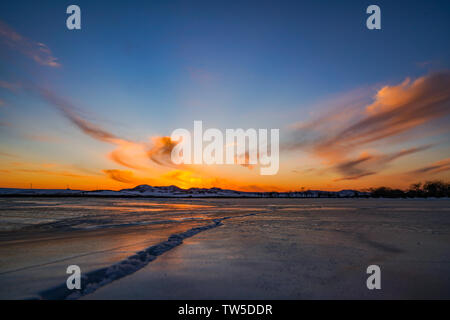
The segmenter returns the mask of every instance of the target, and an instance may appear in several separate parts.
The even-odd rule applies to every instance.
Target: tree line
[[[428,181],[421,183],[421,182],[412,184],[407,190],[396,189],[385,187],[371,188],[370,191],[372,197],[378,197],[397,198],[418,197],[422,198],[433,197],[450,197],[450,183],[437,180],[432,181]]]

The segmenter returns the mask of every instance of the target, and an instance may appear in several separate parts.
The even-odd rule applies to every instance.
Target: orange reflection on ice
[[[158,206],[168,208],[181,209],[185,209],[206,208],[211,208],[216,206],[210,205],[191,204],[173,203],[168,203],[148,202],[129,202],[125,205],[128,206]]]
[[[95,210],[116,211],[120,211],[129,212],[134,211],[153,212],[163,211],[167,209],[161,208],[141,208],[137,207],[117,206],[98,206],[92,205],[94,206],[84,205],[78,205],[67,204],[63,205],[51,206],[53,208],[58,207],[62,208],[75,209],[91,209]]]

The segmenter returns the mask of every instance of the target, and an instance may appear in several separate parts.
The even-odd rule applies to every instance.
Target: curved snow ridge
[[[159,256],[181,244],[184,239],[191,237],[199,233],[222,225],[222,220],[231,218],[233,217],[226,217],[219,219],[214,219],[212,224],[193,228],[181,233],[171,235],[166,241],[160,243],[138,252],[134,255],[127,258],[111,266],[92,271],[81,276],[81,290],[68,290],[66,283],[39,293],[39,298],[44,299],[76,299],[93,292],[99,288],[116,280],[122,278],[135,272],[144,267]]]

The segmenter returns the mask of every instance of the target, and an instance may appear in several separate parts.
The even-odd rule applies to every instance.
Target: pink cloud
[[[43,43],[39,42],[35,42],[21,35],[14,30],[6,24],[0,20],[0,40],[7,46],[11,49],[17,51],[33,60],[39,64],[50,67],[60,67],[61,65],[53,55],[51,50]]]

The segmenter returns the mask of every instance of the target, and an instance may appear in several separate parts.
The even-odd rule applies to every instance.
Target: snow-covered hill
[[[106,190],[88,191],[64,189],[28,189],[0,188],[0,196],[105,196],[128,197],[193,197],[197,198],[204,197],[247,197],[256,198],[260,197],[291,198],[309,198],[328,197],[332,198],[341,197],[365,197],[370,196],[370,193],[362,192],[354,190],[344,190],[336,192],[315,190],[288,192],[246,192],[216,188],[198,188],[182,189],[176,186],[158,186],[141,185],[130,189],[123,189],[119,191]]]

